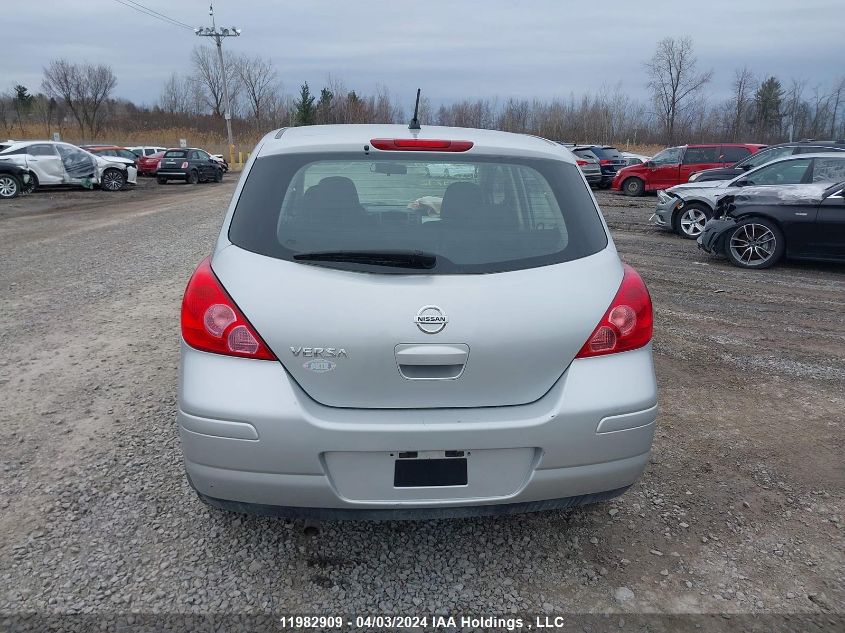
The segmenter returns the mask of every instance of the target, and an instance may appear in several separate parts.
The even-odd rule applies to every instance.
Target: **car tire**
[[[126,173],[118,169],[109,168],[104,171],[100,182],[100,186],[103,191],[114,192],[122,190],[126,186],[127,180]]]
[[[197,170],[191,170],[188,175],[186,182],[189,184],[195,185],[199,183],[199,176]]]
[[[165,185],[168,183],[168,179],[164,177],[160,176],[157,176],[156,179],[158,184],[161,185]]]
[[[673,218],[673,229],[679,235],[687,239],[693,240],[697,240],[701,234],[707,221],[712,218],[713,213],[711,209],[705,205],[697,203],[686,204],[679,210],[675,214]]]
[[[21,192],[21,184],[18,178],[12,174],[0,174],[0,199],[11,199],[17,197]]]
[[[771,267],[781,259],[785,251],[785,242],[782,232],[775,223],[767,219],[759,217],[751,217],[738,222],[736,227],[727,232],[724,238],[723,245],[725,254],[731,263],[739,267],[749,269],[765,269]]]
[[[642,179],[635,177],[628,177],[622,184],[621,190],[627,195],[633,197],[638,197],[643,195],[644,191],[644,182]]]
[[[38,180],[35,174],[31,172],[29,182],[22,185],[21,194],[28,195],[33,193],[37,189],[38,185]]]
[[[223,169],[219,169],[215,171],[214,182],[219,183],[223,182]]]

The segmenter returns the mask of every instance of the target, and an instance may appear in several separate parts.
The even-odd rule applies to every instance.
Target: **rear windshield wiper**
[[[352,250],[341,250],[337,251],[318,251],[294,254],[293,259],[299,261],[345,262],[395,267],[421,269],[431,269],[435,267],[437,259],[435,254],[419,251],[390,250],[380,251]]]

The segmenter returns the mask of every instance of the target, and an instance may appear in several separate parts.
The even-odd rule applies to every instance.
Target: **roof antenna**
[[[417,92],[415,108],[413,117],[408,126],[409,130],[420,130],[421,128],[418,118],[418,114],[419,106],[420,99],[421,89],[418,88]]]

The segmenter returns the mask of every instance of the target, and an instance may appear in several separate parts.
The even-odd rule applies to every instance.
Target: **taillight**
[[[612,165],[613,163],[613,161],[608,159],[602,159],[599,161],[600,165]]]
[[[184,161],[181,165],[181,169],[187,169],[189,165],[189,163],[188,161]]]
[[[199,265],[188,283],[182,303],[181,318],[181,331],[185,342],[192,347],[202,351],[233,356],[269,360],[277,360],[222,286],[210,266],[210,259],[206,258]]]
[[[372,139],[370,142],[373,147],[380,150],[399,151],[427,151],[450,152],[465,152],[472,148],[474,144],[472,141],[443,140],[423,139],[382,139]]]
[[[626,263],[622,282],[611,304],[591,335],[579,352],[576,358],[584,358],[633,350],[644,346],[651,340],[653,329],[653,318],[651,298],[645,285],[638,273]]]
[[[590,164],[587,161],[579,159],[577,159],[576,162],[578,166],[582,166]]]

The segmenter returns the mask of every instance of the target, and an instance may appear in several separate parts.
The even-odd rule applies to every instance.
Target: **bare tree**
[[[55,99],[40,93],[35,97],[33,109],[38,120],[44,126],[45,136],[49,137],[51,133],[53,121],[57,110],[57,104]]]
[[[223,117],[225,108],[224,97],[223,81],[217,54],[211,46],[196,46],[192,53],[192,65],[194,70],[192,78],[201,88],[206,105],[215,116]],[[232,110],[232,116],[235,116],[237,97],[240,91],[240,81],[236,64],[229,60],[225,67],[230,97],[230,103]]]
[[[806,126],[805,123],[808,109],[803,100],[803,93],[807,83],[806,79],[798,80],[793,78],[789,89],[786,94],[785,101],[785,114],[783,121],[789,120],[787,129],[789,136],[789,140],[793,140],[796,135],[800,136]]]
[[[188,110],[188,99],[186,83],[175,71],[168,79],[165,84],[159,99],[159,105],[163,111],[171,114],[182,113]]]
[[[834,88],[831,94],[831,118],[830,135],[831,139],[837,138],[837,126],[838,114],[840,107],[843,102],[843,93],[845,93],[845,76],[843,76]]]
[[[270,99],[274,93],[277,81],[277,73],[270,59],[265,59],[259,56],[251,57],[245,55],[236,59],[233,64],[241,82],[244,94],[250,110],[251,116],[258,122],[266,115]]]
[[[649,78],[648,86],[652,91],[654,100],[664,129],[666,141],[671,144],[675,141],[676,127],[679,118],[701,90],[712,79],[712,71],[697,72],[697,60],[694,55],[692,40],[688,37],[676,39],[670,37],[660,41],[653,57],[646,65]]]
[[[111,67],[103,64],[74,64],[62,58],[51,62],[44,70],[42,86],[50,96],[62,99],[76,120],[82,134],[94,138],[99,133],[102,123],[102,108],[110,96],[117,82]]]
[[[746,65],[742,68],[736,70],[733,85],[733,94],[731,98],[730,105],[732,120],[730,124],[730,138],[734,141],[738,141],[746,125],[748,118],[750,109],[753,104],[753,95],[756,88],[756,80],[751,70]]]

